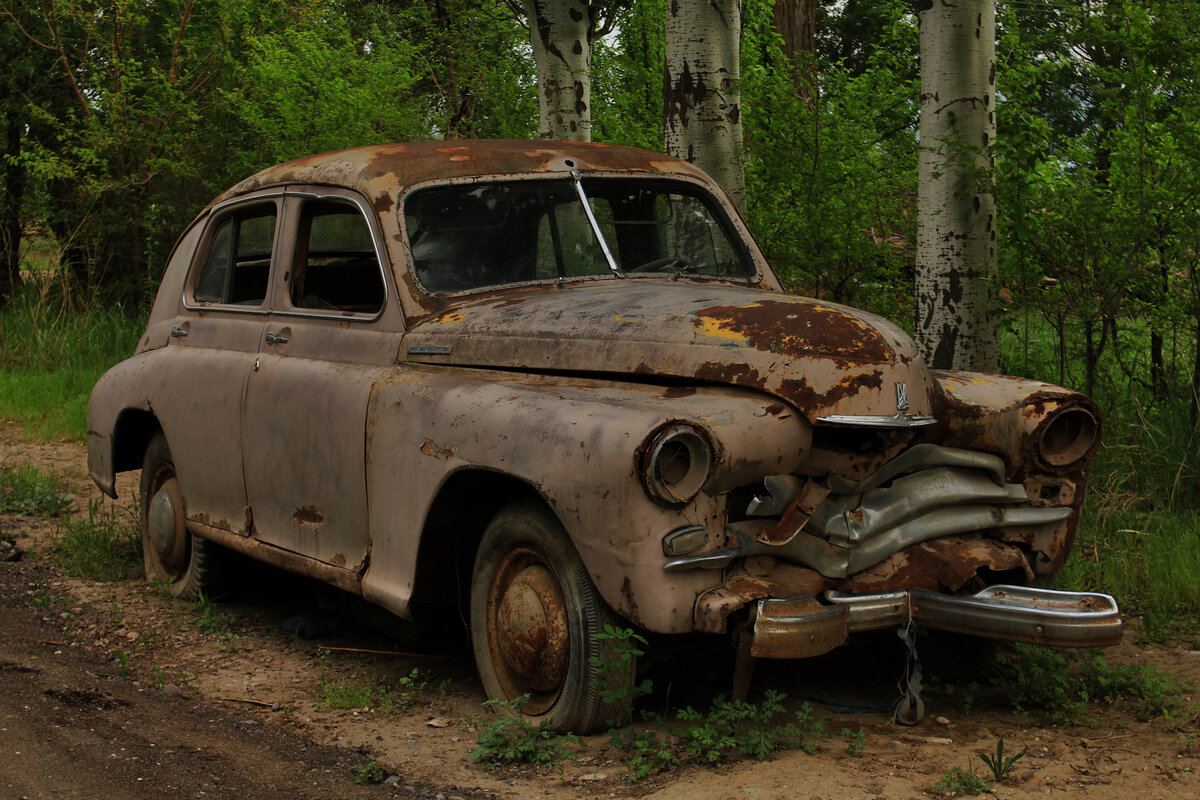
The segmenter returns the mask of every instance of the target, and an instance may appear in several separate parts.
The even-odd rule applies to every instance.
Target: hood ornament
[[[896,407],[897,411],[907,411],[909,408],[909,402],[907,386],[906,382],[896,382]]]

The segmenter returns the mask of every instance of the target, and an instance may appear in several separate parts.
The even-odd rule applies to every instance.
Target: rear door
[[[182,306],[177,317],[169,321],[168,358],[160,360],[155,376],[154,411],[162,423],[187,505],[186,515],[196,522],[239,533],[249,533],[248,510],[242,463],[242,405],[246,378],[253,368],[268,316],[267,297],[282,201],[280,196],[263,196],[221,205],[211,212],[185,283]]]

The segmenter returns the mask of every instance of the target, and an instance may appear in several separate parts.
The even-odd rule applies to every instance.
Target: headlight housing
[[[1035,434],[1038,455],[1045,464],[1051,467],[1065,467],[1079,461],[1091,452],[1098,439],[1098,426],[1096,418],[1086,409],[1078,406],[1068,406],[1055,412],[1041,424]]]
[[[652,434],[643,445],[641,463],[643,485],[650,497],[662,505],[679,506],[688,503],[697,495],[708,478],[713,462],[712,448],[707,437],[701,429],[688,423],[673,423]]]

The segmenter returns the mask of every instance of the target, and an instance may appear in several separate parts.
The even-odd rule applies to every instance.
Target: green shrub
[[[112,504],[99,499],[90,500],[86,519],[67,518],[52,541],[51,550],[58,565],[65,573],[95,580],[109,581],[138,576],[142,571],[141,535],[135,525]]]

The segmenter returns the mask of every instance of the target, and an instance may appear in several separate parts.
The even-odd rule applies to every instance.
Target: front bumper
[[[810,596],[758,600],[750,654],[760,658],[802,658],[824,654],[844,643],[850,633],[898,626],[910,618],[927,628],[993,639],[1069,648],[1110,646],[1120,643],[1124,626],[1115,600],[1107,594],[1071,592],[996,584],[973,595],[959,596],[918,589],[871,594],[824,593],[825,604]]]

